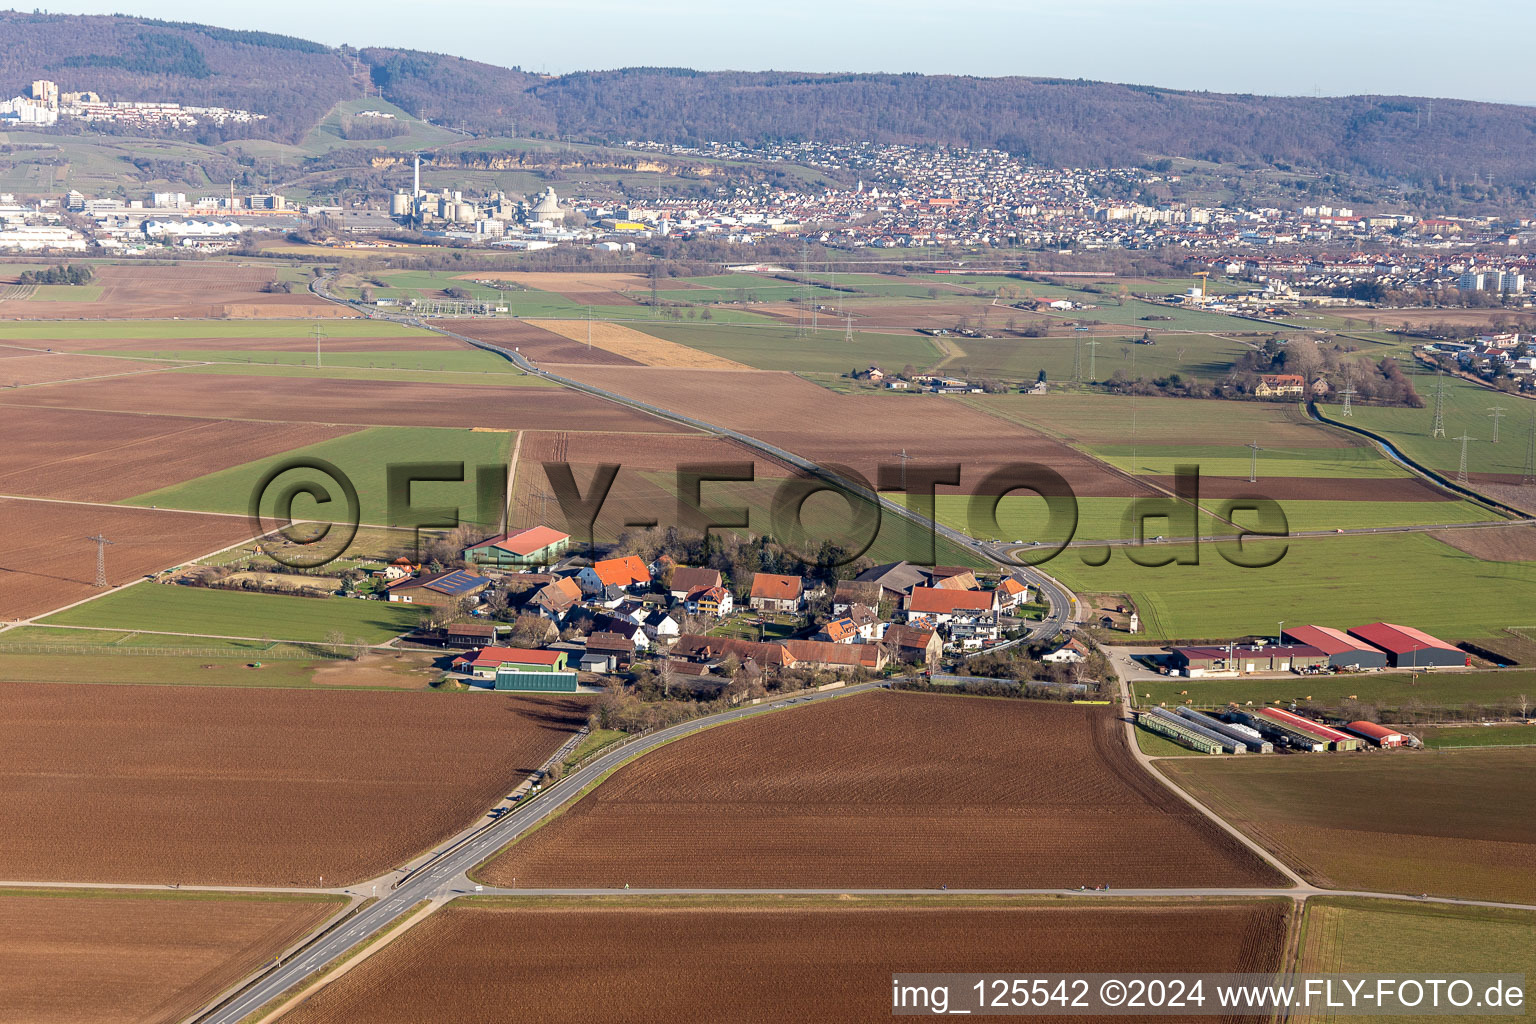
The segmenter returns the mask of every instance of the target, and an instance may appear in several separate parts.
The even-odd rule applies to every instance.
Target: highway
[[[385,929],[421,901],[446,898],[473,888],[465,873],[549,817],[591,785],[629,759],[704,728],[766,713],[790,713],[804,706],[878,688],[880,684],[868,683],[798,697],[789,705],[786,698],[766,704],[738,708],[661,729],[608,752],[473,833],[446,843],[427,861],[397,881],[379,900],[315,938],[280,965],[267,968],[226,1001],[190,1019],[198,1024],[235,1024]],[[354,891],[367,891],[372,882],[353,887]]]

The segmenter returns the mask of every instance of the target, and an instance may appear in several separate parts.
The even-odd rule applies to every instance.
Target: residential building
[[[801,612],[804,602],[803,581],[800,577],[757,572],[753,578],[749,601],[750,608],[760,612],[786,614],[795,614]]]
[[[547,618],[558,621],[564,617],[579,604],[582,597],[582,589],[575,577],[564,577],[548,584],[538,590],[527,604],[535,613]]]
[[[638,556],[632,555],[600,560],[580,571],[578,578],[583,592],[589,594],[599,594],[609,587],[617,587],[623,590],[649,584],[651,580],[650,570]]]
[[[731,614],[733,598],[731,592],[725,587],[719,585],[700,586],[688,593],[685,600],[686,613],[693,615],[703,615],[718,618]]]
[[[673,600],[684,601],[691,592],[700,588],[718,587],[723,584],[722,574],[717,569],[686,566],[677,566],[671,570],[669,590]]]

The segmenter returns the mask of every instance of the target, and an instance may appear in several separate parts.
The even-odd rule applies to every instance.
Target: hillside
[[[110,99],[158,100],[246,109],[267,115],[267,120],[228,131],[231,136],[274,138],[297,142],[339,102],[362,94],[347,61],[329,47],[299,38],[124,16],[80,16],[0,11],[0,93],[9,98],[27,88],[35,78],[57,81],[62,91],[95,91]],[[218,142],[223,135],[211,126],[198,131],[199,141]]]
[[[1492,176],[1503,184],[1536,184],[1536,108],[1453,100],[1365,96],[1317,98],[1214,94],[1075,80],[905,75],[705,72],[684,69],[634,68],[546,77],[451,56],[390,47],[347,53],[298,38],[120,16],[91,17],[0,12],[0,93],[15,94],[37,77],[50,77],[66,89],[91,89],[108,95],[243,107],[268,115],[269,120],[228,132],[325,149],[327,138],[311,134],[340,102],[358,97],[368,81],[402,110],[445,127],[480,134],[612,143],[634,138],[671,142],[806,140],[1003,147],[1047,166],[1123,166],[1168,157],[1366,175],[1442,186]],[[396,152],[431,145],[435,136],[413,132],[409,138],[343,138]],[[209,129],[199,131],[199,141],[222,141]]]

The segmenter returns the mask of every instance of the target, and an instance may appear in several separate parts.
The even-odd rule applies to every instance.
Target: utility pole
[[[1443,368],[1439,368],[1437,372],[1432,438],[1446,437],[1446,430],[1444,424],[1444,377]]]
[[[97,552],[95,586],[99,588],[106,588],[108,584],[105,565],[105,547],[115,543],[107,539],[104,535],[99,534],[87,539],[97,544]]]
[[[1456,439],[1462,442],[1457,482],[1462,485],[1466,485],[1468,481],[1467,473],[1468,459],[1468,444],[1473,438],[1464,434]]]
[[[1489,407],[1489,415],[1493,422],[1491,443],[1495,444],[1499,444],[1499,425],[1500,421],[1506,412],[1505,408],[1501,406]]]

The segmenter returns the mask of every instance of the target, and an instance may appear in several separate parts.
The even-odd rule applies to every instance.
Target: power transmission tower
[[[1246,446],[1250,448],[1251,452],[1250,471],[1249,483],[1256,483],[1257,453],[1263,449],[1255,441]]]
[[[1455,439],[1462,442],[1461,452],[1457,479],[1459,484],[1464,485],[1468,482],[1467,472],[1468,460],[1468,443],[1472,438],[1465,434]]]
[[[1532,413],[1530,431],[1528,437],[1527,451],[1522,474],[1521,485],[1527,485],[1536,484],[1536,413]]]
[[[851,311],[845,311],[845,341],[851,344],[853,341],[853,327]]]
[[[95,587],[100,588],[106,588],[108,584],[105,565],[105,547],[114,543],[103,536],[99,534],[87,539],[97,544],[97,553]]]
[[[1444,389],[1443,368],[1437,372],[1432,438],[1446,437],[1446,430],[1444,424]]]
[[[1072,379],[1074,383],[1081,382],[1081,341],[1074,337],[1074,345]]]
[[[1088,345],[1090,352],[1089,382],[1096,382],[1096,350],[1100,343],[1096,338],[1089,340]]]
[[[806,307],[813,301],[808,283],[809,266],[808,249],[808,242],[802,237],[800,249],[800,272],[802,284],[801,293],[802,302],[798,311],[796,337],[803,338],[807,335],[806,317]]]
[[[320,324],[316,324],[314,328],[314,333],[316,348],[316,363],[318,369],[322,366],[321,341],[323,337],[323,330]]]
[[[590,353],[592,346],[592,332],[593,308],[590,304],[587,309],[587,348]]]
[[[1341,412],[1341,416],[1346,417],[1352,417],[1352,408],[1351,399],[1353,395],[1357,393],[1351,386],[1344,389],[1341,393],[1343,400],[1343,406]]]
[[[906,487],[906,469],[907,463],[912,457],[907,452],[904,447],[899,453],[896,453],[897,457],[901,459],[901,482],[902,490],[905,491]]]
[[[651,283],[650,305],[654,315],[655,310],[659,307],[658,285],[659,273],[659,267],[653,265],[651,269]]]
[[[1499,444],[1499,422],[1506,413],[1505,408],[1501,406],[1489,407],[1489,415],[1493,422],[1491,443],[1495,444]]]

